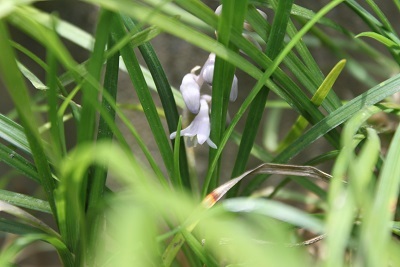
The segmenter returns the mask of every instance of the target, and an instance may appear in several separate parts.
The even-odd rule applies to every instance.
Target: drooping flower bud
[[[230,101],[233,102],[237,99],[238,93],[238,80],[236,76],[237,75],[234,75],[232,84],[230,94]]]
[[[187,108],[189,109],[189,111],[195,114],[199,113],[200,105],[200,86],[197,81],[198,77],[194,74],[190,73],[185,75],[182,81],[182,83],[180,87],[180,91]]]

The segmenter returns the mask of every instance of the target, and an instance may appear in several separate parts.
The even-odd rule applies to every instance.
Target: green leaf
[[[0,231],[6,233],[10,233],[18,235],[35,234],[42,234],[45,233],[41,230],[35,227],[13,220],[2,218],[0,218]]]
[[[17,193],[11,191],[3,190],[0,189],[0,200],[8,203],[12,205],[21,207],[33,210],[35,210],[47,213],[51,213],[51,210],[48,202],[30,196]]]
[[[22,64],[19,62],[17,62],[18,67],[23,75],[27,78],[36,89],[41,90],[45,90],[49,88],[44,84],[43,84],[41,80],[28,69]]]
[[[225,61],[217,55],[215,61],[212,85],[213,88],[212,93],[211,112],[210,117],[211,127],[210,138],[218,147],[225,128],[229,99],[234,76],[235,68],[231,63]],[[231,37],[233,31],[237,31],[242,32],[245,15],[247,11],[247,1],[242,0],[238,1],[226,0],[222,0],[222,9],[218,24],[217,33],[218,42],[230,49],[235,53],[240,49],[232,44]],[[218,163],[213,171],[213,178],[204,185],[209,188],[203,187],[203,193],[217,186],[219,182],[220,163]],[[216,150],[210,149],[209,152],[209,164],[213,161],[216,156]]]
[[[134,30],[133,30],[128,27],[129,33],[122,39],[114,45],[110,47],[106,54],[106,59],[115,53],[116,53],[128,43],[131,43],[133,47],[141,46],[146,43],[147,43],[157,36],[161,33],[160,29],[154,26],[150,27],[140,31]],[[125,19],[123,16],[124,21],[125,23]]]
[[[313,96],[311,100],[312,103],[317,106],[317,107],[321,105],[323,101],[327,96],[333,86],[333,85],[343,69],[346,63],[346,60],[342,60],[338,63],[337,63],[322,83]],[[294,140],[300,137],[300,136],[308,125],[308,122],[301,115],[296,121],[292,127],[290,131],[286,136],[281,142],[279,146],[278,151],[282,151],[286,147]]]
[[[228,140],[229,136],[240,119],[244,112],[253,100],[264,84],[270,85],[267,82],[272,74],[285,57],[306,32],[313,26],[320,17],[324,16],[327,12],[333,8],[341,2],[340,0],[336,1],[333,1],[318,12],[314,19],[305,25],[291,41],[281,52],[273,62],[273,63],[262,76],[257,83],[251,92],[245,100],[228,127],[225,132],[225,133],[217,150],[217,154],[216,159],[221,155],[223,148]],[[209,169],[206,177],[205,182],[203,189],[203,196],[205,196],[213,171],[217,164],[217,160],[215,160],[209,165]],[[304,107],[309,106],[311,102],[306,104],[308,98],[304,97],[300,97],[298,100],[304,101]],[[314,107],[310,108],[308,111],[316,109]]]
[[[35,163],[42,184],[46,193],[54,214],[55,214],[56,208],[54,202],[53,193],[55,186],[55,182],[53,179],[41,139],[37,129],[37,119],[32,112],[28,91],[26,87],[21,74],[18,69],[15,59],[14,53],[8,41],[0,42],[0,49],[3,55],[0,60],[0,74],[7,89],[15,105],[24,128]],[[0,23],[0,39],[5,40],[9,40],[8,33],[2,21]]]
[[[182,180],[180,172],[180,144],[181,144],[180,140],[181,134],[180,136],[181,130],[181,116],[179,119],[177,128],[176,133],[176,141],[174,145],[174,173],[172,181],[175,185],[177,187],[181,189],[182,189],[183,183],[182,185]]]
[[[109,115],[112,120],[115,120],[115,111],[109,102],[110,100],[115,107],[116,101],[118,85],[119,53],[116,53],[107,60],[106,64],[106,68],[104,80],[104,90],[108,92],[110,99],[106,99],[103,93],[102,105],[104,109]],[[89,208],[97,206],[104,193],[105,186],[107,175],[107,169],[99,167],[95,169],[95,173],[93,178],[90,182],[89,189],[90,187],[89,198]],[[100,116],[98,125],[97,136],[97,140],[111,140],[113,137],[113,132],[112,130],[105,120],[104,116]],[[113,47],[114,43],[110,33],[108,43],[108,47]]]
[[[0,2],[0,19],[7,16],[9,14],[13,12],[17,6],[30,4],[31,3],[36,1],[38,0],[4,0]]]
[[[110,20],[112,16],[111,12],[102,9],[97,27],[93,51],[88,63],[87,68],[88,74],[93,77],[96,81],[100,81],[100,76],[103,64],[105,50],[110,30]],[[78,143],[80,143],[94,139],[95,121],[95,110],[92,103],[93,101],[97,101],[98,90],[95,89],[91,83],[84,83],[82,89],[82,106],[81,117],[78,128]]]
[[[183,228],[181,232],[187,243],[191,249],[199,259],[203,262],[205,266],[213,266],[217,267],[221,265],[219,264],[218,264],[214,258],[212,258],[211,254],[206,251],[204,247],[190,232]]]
[[[50,227],[40,220],[33,216],[27,212],[15,206],[1,200],[0,201],[0,211],[3,212],[7,213],[16,217],[21,220],[25,223],[42,231],[48,234],[57,238],[60,238],[59,234],[56,232]]]
[[[370,89],[366,92],[351,100],[344,105],[328,115],[328,116],[315,125],[303,135],[283,151],[274,158],[273,162],[281,163],[286,162],[295,156],[325,134],[349,119],[351,117],[363,108],[371,106],[394,94],[395,93],[400,91],[400,74],[389,79]],[[257,188],[264,178],[254,179],[247,185],[246,190],[250,190],[250,188]]]
[[[324,228],[321,221],[298,209],[292,207],[288,205],[276,201],[257,198],[235,198],[224,200],[222,203],[223,208],[231,212],[238,213],[254,213],[263,215],[286,222],[298,227],[307,229],[315,233],[323,233]]]
[[[169,132],[171,133],[176,130],[178,123],[178,113],[176,104],[172,90],[161,64],[151,44],[147,42],[139,46],[139,49],[148,67],[161,101],[168,125]],[[183,140],[180,140],[181,144],[177,147],[181,148],[179,152],[180,162],[180,177],[184,179],[181,182],[188,188],[190,187],[189,174],[185,148]],[[132,19],[126,16],[121,16],[128,30],[135,33],[138,30],[135,25]],[[180,139],[175,139],[172,143],[174,144],[175,141]]]
[[[390,226],[394,217],[395,207],[398,198],[400,183],[400,166],[399,162],[400,154],[400,127],[398,127],[392,140],[379,178],[375,195],[372,197],[373,201],[371,211],[365,219],[365,225],[363,231],[364,244],[367,254],[366,256],[371,266],[382,264],[389,264],[387,250],[390,241],[391,231]],[[375,242],[370,242],[369,240],[373,240]]]
[[[232,172],[231,177],[236,177],[245,170],[253,143],[255,142],[256,135],[258,131],[262,116],[263,115],[269,92],[269,88],[265,87],[257,94],[255,99],[249,107],[249,114],[247,118],[238,152]],[[288,1],[280,1],[277,8],[272,27],[267,43],[267,47],[266,54],[269,58],[274,59],[282,49],[289,19],[290,12],[293,2],[290,0]],[[240,184],[238,184],[234,189],[230,191],[228,196],[232,196],[237,195]]]
[[[156,109],[155,105],[139,65],[135,54],[130,44],[126,45],[120,52],[139,99],[140,102],[143,107],[145,114],[162,157],[169,176],[173,175],[173,154],[159,116]],[[125,30],[119,17],[113,17],[116,21],[115,33],[117,38],[120,39],[125,36]]]
[[[0,138],[8,142],[17,148],[18,148],[31,155],[31,151],[29,147],[29,143],[28,142],[22,126],[18,124],[12,120],[2,114],[0,114]]]
[[[48,65],[46,78],[46,82],[48,90],[46,90],[48,111],[47,115],[49,119],[51,139],[51,155],[53,159],[54,164],[57,165],[60,160],[66,153],[66,144],[64,130],[63,117],[57,115],[58,107],[58,94],[57,77],[58,63],[56,58],[54,54],[49,49],[47,56],[47,61]]]
[[[29,234],[22,237],[17,238],[2,251],[0,255],[0,266],[14,266],[10,265],[22,250],[32,243],[38,241],[43,241],[49,243],[54,246],[59,254],[61,259],[64,266],[69,267],[75,266],[74,263],[73,256],[63,242],[56,238],[48,235],[42,234]]]
[[[25,158],[23,157],[12,149],[2,144],[0,144],[0,161],[4,162],[5,163],[11,167],[17,170],[29,178],[37,182],[40,182],[40,179],[38,175],[37,170],[34,164],[33,164]]]
[[[400,49],[400,44],[396,43],[390,39],[377,33],[373,32],[364,32],[355,36],[355,38],[364,37],[369,37],[381,43],[389,48],[396,49]]]

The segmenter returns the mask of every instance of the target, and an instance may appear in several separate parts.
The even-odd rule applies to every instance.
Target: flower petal
[[[200,87],[198,83],[197,82],[197,77],[195,74],[189,73],[184,76],[180,89],[183,99],[187,107],[192,113],[196,114],[199,112],[200,104]]]
[[[231,89],[230,94],[230,101],[232,102],[236,100],[238,95],[238,80],[236,76],[237,75],[234,75]]]
[[[211,148],[216,149],[217,149],[217,147],[209,137],[206,141],[207,141],[207,143]]]

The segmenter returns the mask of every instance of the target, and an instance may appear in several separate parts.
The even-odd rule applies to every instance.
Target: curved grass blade
[[[17,153],[12,149],[2,144],[0,144],[0,161],[4,162],[5,163],[11,167],[17,170],[29,178],[37,182],[41,182],[37,172],[35,165]]]
[[[31,154],[31,150],[30,150],[28,141],[24,132],[23,127],[7,117],[2,114],[0,114],[0,138],[8,142],[14,146],[29,154]]]
[[[330,181],[331,176],[312,166],[302,166],[279,164],[275,164],[265,163],[251,170],[247,171],[241,175],[227,182],[215,189],[204,198],[201,204],[201,208],[209,209],[215,205],[221,198],[239,182],[250,175],[261,174],[269,174],[292,175],[307,177],[316,179],[320,179],[324,181]],[[185,240],[183,235],[180,231],[173,238],[164,252],[162,257],[164,266],[170,266]],[[185,230],[190,232],[194,229],[198,222],[199,221],[192,222],[190,217],[186,222],[191,222],[183,225],[188,225]]]
[[[107,59],[104,80],[104,90],[109,94],[109,99],[106,99],[103,92],[102,106],[104,110],[108,113],[111,120],[115,120],[115,111],[111,105],[116,105],[116,101],[118,85],[119,57],[119,53],[114,54],[114,55]],[[107,175],[107,167],[99,167],[94,170],[94,178],[90,181],[89,190],[89,208],[92,208],[98,205],[102,197],[104,192]],[[107,123],[104,118],[104,116],[100,116],[98,125],[97,136],[97,140],[111,140],[114,134],[111,128]],[[109,33],[108,42],[108,47],[113,47],[114,43],[113,39]],[[110,100],[112,104],[109,103]]]
[[[245,170],[255,139],[265,107],[269,93],[269,88],[263,87],[249,107],[249,114],[247,118],[238,152],[232,172],[231,177],[235,177]],[[272,27],[267,43],[266,55],[273,60],[278,55],[282,48],[287,26],[288,24],[290,12],[293,2],[292,0],[287,1],[280,1],[277,8]],[[240,184],[239,184],[229,192],[228,196],[233,196],[238,194]]]
[[[348,0],[344,2],[362,19],[363,19],[366,24],[375,32],[387,37],[392,40],[396,43],[400,44],[400,40],[397,36],[396,32],[388,30],[383,23],[378,20],[365,9],[358,3],[356,1],[352,0]],[[390,49],[389,50],[389,51],[394,59],[395,59],[396,63],[400,65],[400,57],[399,53]],[[392,29],[391,25],[389,23],[388,27]],[[385,20],[384,18],[384,22],[385,24]]]
[[[124,114],[117,105],[113,103],[112,99],[109,95],[107,91],[103,91],[103,96],[107,101],[107,102],[116,112],[118,116],[127,127],[129,131],[132,135],[137,141],[139,146],[143,152],[151,167],[154,171],[159,180],[162,185],[167,186],[166,179],[160,169],[158,165],[155,161],[146,145],[130,121]],[[96,99],[92,103],[100,113],[100,114],[107,123],[112,130],[115,136],[121,144],[128,151],[130,151],[130,148],[122,133],[118,127],[116,126],[115,122],[98,102]],[[76,93],[79,88],[77,87],[65,100],[61,106],[59,110],[59,116],[63,116],[62,115],[73,96],[72,95]],[[97,82],[92,80],[90,76],[87,76],[86,79],[94,85],[98,84]],[[98,87],[102,87],[99,84]]]
[[[375,13],[380,20],[383,26],[383,28],[395,36],[398,37],[395,30],[388,19],[376,3],[372,0],[366,0],[366,2],[371,8]]]
[[[205,250],[203,246],[190,232],[185,229],[182,229],[181,232],[183,237],[186,241],[188,245],[190,248],[199,259],[203,262],[205,266],[210,266],[210,267],[214,266],[216,267],[220,266],[214,258],[212,258],[212,255]]]
[[[21,63],[19,62],[17,62],[18,67],[21,72],[36,89],[41,90],[45,90],[49,88],[34,74]]]
[[[13,1],[4,1],[0,2],[0,19],[1,19],[14,11],[17,6],[27,5],[33,2],[38,1],[36,0],[15,0]]]
[[[394,49],[400,49],[400,44],[398,43],[396,43],[390,39],[377,33],[373,32],[364,32],[355,36],[355,38],[364,37],[369,37],[383,44],[389,48]]]
[[[22,250],[32,243],[38,241],[43,241],[49,243],[55,247],[61,259],[64,266],[69,267],[74,266],[74,262],[73,257],[71,253],[62,241],[55,237],[43,234],[29,234],[18,238],[13,242],[6,247],[0,254],[0,266],[15,266],[11,264]]]
[[[181,130],[181,118],[180,116],[178,123],[176,133],[176,140],[177,140],[174,145],[174,173],[173,177],[171,177],[173,182],[179,189],[183,189],[183,185],[180,170],[180,151],[181,139],[180,141],[181,134],[180,136]]]
[[[300,60],[294,52],[290,52],[283,61],[283,62],[291,71],[295,76],[305,87],[311,94],[314,94],[317,87],[323,80],[323,75],[308,49],[302,40],[301,40],[294,46],[305,63]],[[257,11],[254,7],[250,6],[248,19],[256,31],[260,36],[264,36],[266,32],[270,32],[270,27],[267,22]],[[324,109],[330,112],[334,110],[342,104],[336,94],[332,91],[327,97],[323,104]],[[286,31],[291,38],[297,34],[296,28],[291,20],[289,19]],[[266,68],[263,63],[257,61],[257,63]],[[273,3],[274,6],[277,6],[277,3]],[[265,39],[266,43],[269,39]],[[252,60],[256,60],[254,56]],[[289,87],[293,85],[285,85]],[[293,9],[295,5],[292,5]],[[246,51],[248,54],[250,51]]]
[[[0,201],[0,211],[3,212],[7,213],[16,217],[21,220],[27,224],[36,228],[50,235],[55,237],[60,238],[60,235],[50,227],[40,220],[23,210],[4,201]]]
[[[255,143],[254,143],[251,150],[251,156],[252,154],[255,158],[259,159],[264,162],[271,162],[274,157],[269,153],[261,146]],[[230,137],[232,141],[238,145],[239,145],[242,138],[242,135],[236,131],[233,131]]]
[[[0,218],[0,231],[4,233],[9,233],[18,235],[35,234],[43,234],[45,233],[41,230],[35,227],[14,220],[2,218]]]
[[[96,32],[95,41],[92,54],[88,62],[87,67],[88,74],[92,76],[96,81],[100,81],[100,76],[103,64],[105,49],[110,30],[110,20],[112,16],[112,12],[105,10],[101,10]],[[95,114],[96,112],[92,104],[92,99],[97,99],[98,90],[95,89],[90,83],[84,82],[82,88],[82,104],[81,117],[78,128],[78,143],[80,143],[94,139],[95,121]]]
[[[226,123],[226,118],[229,100],[229,95],[231,90],[233,78],[234,78],[235,66],[230,63],[225,61],[217,55],[215,61],[212,85],[214,89],[212,93],[211,112],[210,117],[211,127],[210,138],[218,147],[221,138],[223,134]],[[218,21],[217,36],[218,42],[230,49],[235,53],[240,49],[232,44],[231,37],[233,31],[237,31],[242,32],[245,15],[247,8],[247,1],[241,0],[236,1],[228,0],[222,0],[222,11]],[[220,160],[218,160],[218,163],[213,171],[213,177],[210,181],[210,187],[214,188],[219,184]],[[213,149],[209,149],[209,164],[213,161],[216,155],[216,151]]]
[[[398,127],[390,145],[388,153],[380,174],[375,194],[373,198],[373,202],[370,214],[365,219],[365,225],[362,234],[363,240],[374,240],[374,242],[364,242],[366,252],[370,252],[366,256],[371,266],[378,264],[389,264],[387,250],[390,243],[391,229],[389,227],[394,216],[396,204],[398,200],[400,181],[400,165],[398,161],[400,157],[400,127]]]
[[[292,225],[303,228],[314,232],[315,233],[323,233],[324,228],[321,221],[298,209],[282,203],[277,201],[269,200],[258,198],[235,198],[225,200],[222,204],[223,208],[231,212],[238,213],[252,213],[264,215],[275,219],[289,223]]]
[[[127,27],[129,31],[127,35],[121,40],[120,40],[108,50],[106,54],[106,58],[108,58],[114,54],[115,53],[116,53],[128,43],[132,43],[133,48],[134,47],[141,46],[147,43],[157,36],[161,33],[161,30],[157,27],[153,26],[149,26],[151,27],[141,30],[142,31],[133,30],[128,27]],[[126,26],[126,24],[125,19],[123,16],[123,19]]]
[[[150,93],[133,50],[130,44],[121,49],[120,53],[124,61],[141,104],[144,108],[145,114],[162,157],[169,176],[173,175],[173,153],[163,127],[161,121]],[[116,25],[115,30],[116,37],[119,39],[123,38],[125,34],[125,30],[119,17],[114,16],[115,24]]]
[[[48,90],[46,90],[48,111],[47,114],[49,119],[51,139],[51,156],[55,159],[51,160],[57,165],[61,158],[65,155],[67,150],[65,140],[64,128],[63,119],[57,116],[58,103],[57,80],[57,75],[58,65],[57,60],[54,54],[50,51],[48,51],[47,56],[48,70],[47,68],[46,82]]]
[[[78,146],[84,143],[94,140],[95,136],[96,122],[96,107],[92,102],[97,101],[99,89],[98,91],[95,85],[100,86],[100,82],[101,71],[103,67],[105,50],[111,28],[110,20],[113,14],[107,10],[101,10],[97,25],[95,36],[95,40],[92,53],[87,64],[87,76],[98,83],[93,84],[86,79],[82,83],[82,105],[81,114],[77,132],[78,132],[77,141]],[[78,265],[85,260],[86,253],[84,253],[86,240],[79,235],[86,236],[85,218],[81,212],[87,207],[91,190],[90,186],[93,181],[96,171],[94,169],[93,172],[88,172],[83,173],[79,181],[80,185],[75,187],[79,190],[75,199],[57,199],[65,202],[66,205],[77,206],[77,212],[71,212],[71,207],[64,210],[65,214],[63,222],[66,224],[63,229],[69,229],[74,228],[74,231],[68,231],[62,233],[68,245],[75,254],[76,265]],[[94,188],[98,190],[99,188]]]
[[[252,64],[235,53],[209,37],[184,25],[176,20],[154,12],[154,10],[136,3],[137,2],[126,2],[122,1],[110,3],[109,1],[99,0],[87,0],[90,2],[100,3],[105,8],[125,13],[133,17],[150,22],[156,25],[162,29],[175,35],[206,50],[214,53],[223,59],[233,64],[237,67],[242,69],[258,80],[261,78],[262,74],[260,70]],[[275,74],[278,80],[285,85],[285,89],[289,91],[284,91],[272,81],[267,79],[265,83],[280,96],[284,98],[291,106],[309,120],[314,123],[323,118],[322,113],[314,107],[298,86],[277,67]],[[254,45],[241,36],[241,32],[232,31],[232,42],[239,47],[248,55],[259,64],[265,68],[271,64],[271,60],[258,50],[254,49]],[[336,135],[328,137],[336,147],[338,140],[335,139]],[[322,16],[318,15],[318,17],[314,17],[312,23],[314,23]],[[211,16],[216,18],[215,14]]]
[[[100,116],[98,124],[97,137],[97,141],[106,140],[112,140],[114,135],[113,130],[108,123],[109,120],[115,121],[115,110],[112,108],[116,106],[116,100],[118,87],[119,65],[119,53],[117,52],[107,59],[106,64],[106,68],[104,78],[104,86],[102,98],[102,107],[108,116],[108,120],[104,119],[104,114]],[[88,238],[89,247],[93,247],[96,240],[97,235],[100,230],[102,221],[98,211],[100,210],[104,202],[104,194],[106,187],[106,183],[108,171],[107,166],[99,166],[94,169],[93,179],[89,180],[89,188],[87,216],[88,217],[86,223],[89,230],[87,240]],[[112,33],[110,33],[108,37],[108,41],[107,48],[113,47],[114,41],[112,37]],[[89,252],[87,262],[93,262],[94,254]]]
[[[319,18],[323,16],[337,5],[343,1],[339,0],[337,1],[333,1],[318,12],[314,19],[305,25],[291,41],[282,51],[273,62],[274,64],[269,67],[262,77],[257,83],[254,88],[249,95],[245,100],[241,107],[232,120],[231,123],[226,130],[222,139],[220,145],[217,150],[217,155],[216,159],[221,155],[223,148],[228,140],[230,134],[232,133],[233,129],[236,125],[246,109],[254,99],[256,95],[261,89],[262,87],[276,69],[279,64],[285,57],[295,45],[300,38],[314,25]],[[203,188],[203,195],[205,195],[208,190],[208,186],[214,169],[218,160],[214,160],[209,166],[209,170],[207,174]]]
[[[165,73],[151,44],[147,42],[139,46],[139,49],[148,67],[154,82],[161,101],[168,125],[169,132],[172,133],[177,129],[179,117],[176,104],[172,90]],[[180,160],[180,177],[184,179],[181,181],[185,187],[190,188],[190,183],[188,167],[185,148],[183,139],[178,147],[180,148],[179,154]],[[126,16],[122,15],[122,18],[128,30],[135,32],[137,31],[136,27],[132,19]],[[171,142],[174,144],[179,138]]]
[[[326,229],[327,235],[326,244],[327,248],[333,257],[326,259],[325,266],[344,265],[344,256],[348,248],[348,241],[350,237],[352,228],[357,215],[355,211],[357,209],[356,198],[352,195],[349,187],[345,187],[341,182],[347,176],[351,185],[353,179],[359,179],[358,175],[354,177],[350,176],[349,168],[354,164],[356,146],[354,144],[358,144],[357,133],[360,128],[371,115],[378,112],[380,108],[374,107],[369,107],[356,113],[346,124],[343,130],[342,137],[342,148],[333,168],[333,178],[329,190],[328,199],[329,209],[326,218]]]
[[[325,118],[315,125],[308,131],[278,155],[273,161],[277,163],[286,162],[310,145],[319,138],[328,132],[346,121],[355,114],[362,109],[376,104],[386,98],[400,91],[400,75],[396,75],[374,87],[350,101],[330,114]],[[258,185],[265,179],[263,178],[257,180],[253,180],[247,185],[246,190],[250,190],[258,187]]]
[[[343,69],[346,63],[346,60],[342,60],[336,64],[317,90],[311,99],[311,102],[318,107],[320,106],[330,91],[333,85]],[[277,152],[282,151],[286,147],[294,140],[300,137],[303,132],[308,124],[307,120],[300,116],[296,121],[288,133],[278,146]]]
[[[51,213],[51,209],[48,202],[43,200],[39,199],[26,195],[17,193],[10,191],[0,189],[0,200],[8,203],[12,205],[29,209],[34,210],[35,210],[47,213]]]
[[[14,52],[8,41],[9,39],[8,33],[5,27],[4,22],[0,21],[0,39],[7,41],[0,42],[0,51],[3,51],[3,56],[0,61],[0,74],[7,89],[13,100],[24,128],[35,163],[42,184],[47,195],[48,200],[52,208],[53,213],[56,214],[56,206],[55,206],[53,194],[55,186],[55,182],[53,179],[41,139],[37,129],[37,121],[32,111],[27,89],[24,82],[21,74],[18,69],[15,59]]]

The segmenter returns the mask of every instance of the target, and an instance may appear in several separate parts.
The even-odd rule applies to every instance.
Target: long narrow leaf
[[[353,99],[332,113],[315,125],[308,131],[278,155],[274,158],[274,162],[280,163],[288,161],[310,145],[323,135],[349,119],[349,118],[362,109],[366,107],[371,106],[396,93],[400,91],[400,75],[397,75],[372,88],[366,92]],[[247,187],[256,188],[263,180],[263,179],[251,181]]]
[[[37,120],[31,110],[31,106],[29,96],[21,74],[18,69],[15,59],[14,53],[8,41],[9,39],[8,33],[5,27],[4,22],[0,21],[0,39],[5,40],[5,41],[0,42],[0,51],[2,51],[4,55],[0,60],[0,74],[7,89],[11,96],[15,104],[25,131],[39,175],[42,184],[45,190],[54,214],[56,214],[56,207],[55,207],[53,194],[55,186],[55,182],[51,174],[50,169],[37,128]]]
[[[106,61],[106,68],[104,80],[104,90],[108,92],[111,99],[106,99],[103,93],[102,105],[105,111],[108,112],[112,120],[115,120],[115,111],[111,105],[108,101],[114,101],[112,102],[115,106],[116,102],[118,82],[119,60],[119,53],[116,53]],[[89,200],[89,208],[97,206],[104,192],[107,174],[107,169],[99,167],[95,169],[94,178],[90,182],[89,189],[90,187]],[[113,138],[113,134],[112,130],[105,120],[104,116],[100,116],[97,133],[97,140],[110,140]],[[108,43],[108,47],[113,47],[114,43],[113,39],[110,33]]]
[[[211,129],[210,138],[218,146],[223,133],[226,120],[230,91],[231,91],[234,76],[235,68],[232,64],[225,61],[217,56],[215,62],[212,85],[214,89],[212,92],[211,113],[210,117],[211,123]],[[240,32],[242,31],[245,14],[247,10],[247,1],[234,1],[226,0],[222,2],[222,10],[219,21],[217,32],[218,41],[225,46],[230,48],[237,53],[238,48],[233,45],[230,39],[233,31],[235,30]],[[215,189],[219,182],[219,164],[217,164],[214,170],[213,177],[209,183],[204,185]],[[209,164],[213,161],[216,155],[216,151],[210,148],[209,155]],[[203,187],[203,191],[207,191],[209,189]]]
[[[340,0],[334,1],[320,10],[313,20],[312,20],[302,28],[296,36],[282,51],[273,62],[274,64],[269,67],[262,77],[257,83],[253,90],[246,99],[237,113],[233,119],[230,125],[226,130],[223,138],[217,152],[218,157],[222,152],[222,149],[225,145],[236,124],[244,113],[247,108],[254,99],[256,95],[261,89],[262,87],[276,69],[279,64],[295,45],[300,38],[315,24],[319,17],[322,17],[329,11],[341,2],[343,2]],[[209,166],[209,170],[205,180],[205,184],[204,188],[208,188],[207,184],[210,180],[214,169],[217,164],[217,160],[214,160]],[[206,195],[207,190],[203,190],[203,195]]]
[[[173,154],[159,116],[155,107],[155,105],[148,88],[131,45],[129,44],[120,50],[121,55],[124,60],[127,69],[133,83],[139,99],[143,108],[156,142],[158,146],[166,168],[170,176],[173,174]],[[120,39],[124,37],[125,31],[122,23],[119,17],[113,17],[116,21],[115,28],[117,38]]]
[[[243,136],[239,147],[239,151],[232,171],[231,177],[235,177],[244,171],[258,130],[265,107],[269,91],[268,87],[264,87],[258,94],[249,108],[249,113],[243,133]],[[266,55],[272,59],[274,59],[279,53],[282,48],[287,26],[289,20],[289,16],[293,1],[280,1],[277,8],[272,27],[268,40],[267,45]],[[229,195],[232,196],[237,194],[239,187],[239,183],[234,189],[230,191]]]
[[[17,170],[23,174],[37,182],[40,182],[40,179],[38,175],[36,167],[29,161],[16,152],[12,149],[3,145],[4,144],[0,144],[0,161],[4,162],[5,163],[11,167]]]
[[[169,131],[171,133],[177,130],[178,123],[178,113],[176,104],[172,90],[165,73],[163,69],[153,48],[149,42],[147,42],[139,46],[139,49],[147,65],[152,76],[163,107],[167,122]],[[185,148],[183,141],[177,138],[173,141],[173,145],[178,139],[181,143],[179,147],[180,149],[179,153],[180,161],[180,174],[183,184],[188,188],[190,187],[189,174]],[[122,16],[125,24],[128,30],[136,32],[135,25],[132,19],[126,16]]]
[[[394,216],[393,203],[397,203],[400,183],[400,164],[397,162],[400,157],[400,127],[398,127],[390,145],[386,160],[383,166],[376,192],[372,208],[370,213],[366,219],[365,231],[363,237],[366,242],[364,243],[368,252],[367,257],[370,266],[389,263],[388,259],[387,248],[389,244],[391,232],[391,221]]]
[[[4,190],[0,190],[0,200],[1,200],[16,206],[39,211],[48,213],[52,213],[48,202],[30,196],[17,193],[10,191]]]

